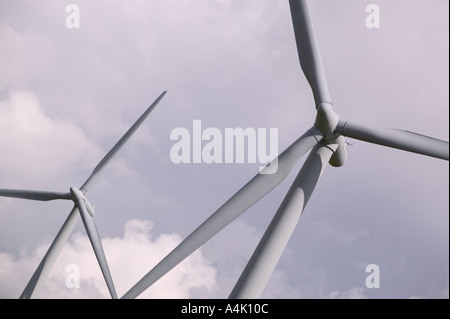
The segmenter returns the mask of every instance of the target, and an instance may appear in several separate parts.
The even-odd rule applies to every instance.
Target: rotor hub
[[[336,167],[340,167],[344,165],[347,159],[345,141],[343,137],[336,133],[336,129],[338,125],[339,121],[339,117],[335,111],[334,111],[331,103],[322,103],[317,106],[317,113],[315,123],[314,125],[325,135],[325,139],[327,144],[338,144],[338,148],[334,152],[334,153],[329,162],[332,166]]]

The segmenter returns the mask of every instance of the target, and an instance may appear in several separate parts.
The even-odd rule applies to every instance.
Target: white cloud
[[[112,237],[103,238],[102,242],[118,295],[121,296],[158,262],[174,248],[182,240],[178,234],[163,234],[153,239],[151,232],[153,226],[153,222],[142,220],[131,220],[124,226],[124,233],[122,237]],[[76,232],[68,241],[37,297],[42,298],[109,298],[109,294],[90,243],[86,235]],[[170,272],[141,295],[140,298],[190,298],[192,291],[206,293],[216,287],[216,270],[199,250]],[[7,253],[0,253],[0,298],[17,298],[49,245],[41,244],[29,251],[23,252],[17,257]],[[66,271],[67,265],[75,265],[79,268],[80,280],[80,288],[70,288],[66,287],[66,279],[74,273]]]
[[[43,186],[56,179],[61,180],[67,174],[66,170],[72,167],[77,167],[81,169],[92,169],[92,158],[99,157],[100,151],[88,138],[81,129],[69,122],[49,117],[40,106],[39,98],[31,91],[11,91],[6,99],[0,100],[0,146],[2,153],[0,160],[0,173],[3,185],[10,185],[23,183],[29,185],[39,180],[39,185]]]

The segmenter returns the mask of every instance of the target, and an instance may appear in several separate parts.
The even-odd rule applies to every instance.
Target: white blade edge
[[[303,71],[312,89],[316,105],[317,106],[323,103],[327,103],[332,104],[325,73],[317,41],[314,32],[306,0],[289,0],[290,7],[297,47],[300,63]]]
[[[301,215],[311,196],[331,157],[339,145],[335,144],[325,146],[319,143],[314,147],[289,190],[273,219],[267,229],[256,249],[236,284],[229,297],[231,299],[255,299],[260,298],[281,256],[299,221]]]
[[[449,161],[449,143],[441,140],[408,131],[395,129],[386,129],[372,128],[344,121],[340,121],[336,129],[336,133],[341,135],[360,140],[380,145],[433,157]]]
[[[109,291],[113,299],[117,299],[117,296],[112,278],[106,258],[98,231],[94,221],[88,211],[85,201],[81,192],[71,188],[72,194],[74,194],[75,199],[74,199],[80,213],[84,225],[92,246],[100,267],[105,280]]]
[[[39,290],[49,273],[62,249],[66,241],[76,224],[78,220],[79,216],[78,209],[74,207],[66,220],[49,248],[31,278],[21,295],[19,299],[29,299],[34,297]]]
[[[43,201],[47,201],[63,199],[66,200],[71,200],[71,196],[70,193],[51,192],[45,191],[24,190],[10,189],[0,189],[0,196],[3,197],[15,198],[32,200]]]
[[[135,298],[139,295],[207,241],[269,192],[285,179],[302,156],[306,153],[324,137],[323,133],[315,127],[313,127],[297,140],[278,157],[278,168],[275,174],[264,174],[264,171],[257,175],[244,186],[181,243],[126,293],[122,298]]]
[[[156,106],[165,95],[168,91],[164,91],[147,109],[140,117],[130,128],[98,164],[93,171],[90,176],[82,186],[80,190],[86,193],[96,178],[103,169],[117,153],[141,125]]]

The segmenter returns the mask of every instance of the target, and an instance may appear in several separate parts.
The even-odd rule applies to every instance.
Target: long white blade
[[[264,171],[253,178],[191,234],[123,296],[123,298],[135,298],[174,267],[245,211],[268,193],[286,178],[300,158],[323,138],[323,133],[314,127],[296,141],[278,157],[278,170],[273,174],[263,174]]]
[[[156,106],[165,95],[168,91],[164,91],[148,108],[134,124],[130,128],[114,146],[105,156],[94,169],[90,176],[82,186],[80,189],[86,193],[91,186],[98,175],[123,146],[135,132],[140,126]]]
[[[78,221],[79,215],[78,208],[77,210],[76,205],[72,210],[43,258],[31,278],[20,297],[22,299],[29,299],[34,297],[47,277],[56,260],[62,249],[67,239]]]
[[[97,228],[91,216],[88,212],[84,199],[77,197],[75,200],[77,206],[87,233],[94,251],[110,293],[113,299],[117,299],[117,295],[115,289],[112,278],[106,258]]]
[[[384,129],[372,128],[344,121],[340,121],[336,129],[336,133],[345,136],[372,143],[398,149],[446,160],[449,161],[449,143],[445,141],[422,135],[408,131],[395,129]]]
[[[314,32],[306,0],[289,0],[290,7],[299,58],[302,69],[312,89],[316,105],[317,106],[323,103],[332,103],[329,91],[325,73],[317,41]]]
[[[324,146],[325,145],[319,144],[314,147],[292,185],[273,219],[251,258],[231,293],[229,299],[255,299],[260,297],[276,266],[291,236],[295,229],[300,217],[333,153],[337,148],[337,144]]]
[[[5,197],[25,199],[31,200],[44,201],[48,201],[61,199],[70,200],[71,198],[70,193],[49,192],[45,191],[24,190],[8,189],[0,189],[0,196]]]

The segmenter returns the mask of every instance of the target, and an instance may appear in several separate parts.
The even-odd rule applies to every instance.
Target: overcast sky
[[[87,197],[96,206],[96,221],[119,297],[128,289],[258,172],[259,164],[175,164],[170,160],[171,131],[182,126],[192,132],[193,120],[201,120],[202,128],[277,128],[280,153],[314,123],[315,112],[313,96],[299,66],[288,0],[240,0],[62,1],[1,0],[0,13],[0,188],[11,188],[68,191],[71,186],[79,187],[104,155],[159,94],[168,89],[167,95],[90,190]],[[347,139],[348,162],[343,168],[327,168],[262,297],[269,298],[449,298],[449,162]],[[405,129],[445,140],[449,140],[449,3],[444,0],[314,0],[310,7],[335,108],[341,118],[373,126]],[[301,166],[302,160],[289,177],[279,186],[141,296],[151,298],[223,298],[227,297]],[[73,206],[68,201],[40,202],[0,198],[0,297],[17,299]],[[85,231],[79,222],[38,296],[42,298],[106,298],[110,297]],[[366,28],[366,6],[373,2],[380,7],[380,29]],[[66,5],[76,3],[80,10],[80,28],[69,29],[66,25]],[[365,282],[369,263],[380,267],[380,288],[367,289]],[[81,280],[79,289],[66,288],[67,266],[78,265]]]

